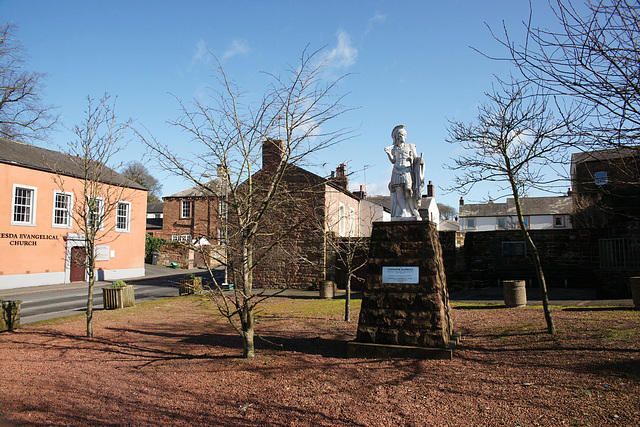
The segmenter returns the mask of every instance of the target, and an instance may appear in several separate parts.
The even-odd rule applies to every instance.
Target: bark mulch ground
[[[0,334],[0,417],[10,425],[156,425],[393,426],[461,426],[602,425],[640,426],[640,312],[616,308],[553,308],[558,334],[546,335],[542,308],[509,309],[497,306],[456,305],[452,311],[455,326],[464,336],[451,361],[345,359],[345,343],[355,337],[358,304],[355,300],[352,323],[342,322],[342,301],[275,298],[263,303],[257,326],[258,333],[278,347],[259,340],[256,359],[242,360],[240,339],[225,320],[216,315],[215,308],[195,297],[182,297],[148,303],[121,310],[96,312],[93,341],[84,338],[85,323],[82,316],[25,326],[17,331]]]

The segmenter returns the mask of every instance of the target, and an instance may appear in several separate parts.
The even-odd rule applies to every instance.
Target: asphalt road
[[[20,324],[26,324],[43,320],[83,313],[86,311],[87,291],[87,283],[80,283],[49,287],[38,289],[31,289],[27,288],[14,291],[8,299],[22,299]],[[136,303],[169,297],[178,296],[178,278],[184,275],[185,270],[178,273],[165,276],[149,277],[141,279],[127,280],[128,284],[134,285]],[[103,302],[102,287],[111,285],[109,283],[99,281],[94,290],[94,310],[103,310]],[[216,279],[222,281],[224,273],[220,270],[216,275]],[[199,271],[196,275],[205,276],[205,272]]]

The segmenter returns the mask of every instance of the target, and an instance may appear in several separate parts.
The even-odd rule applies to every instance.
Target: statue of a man
[[[397,125],[393,130],[391,134],[393,141],[393,146],[384,147],[389,159],[394,165],[389,186],[391,202],[391,212],[392,220],[421,220],[418,210],[418,206],[421,198],[424,185],[424,162],[422,158],[417,156],[415,145],[406,142],[406,138],[407,134],[404,125]]]

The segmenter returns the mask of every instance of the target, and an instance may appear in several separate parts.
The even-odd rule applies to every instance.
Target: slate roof
[[[524,215],[554,215],[571,214],[573,211],[573,202],[571,197],[561,196],[563,197],[541,197],[521,198],[521,204]],[[467,204],[459,206],[459,213],[460,217],[483,217],[512,216],[516,215],[515,203],[513,198],[508,198],[506,203]]]
[[[148,203],[147,206],[147,213],[163,213],[163,205],[162,201],[157,203]]]
[[[640,155],[640,145],[639,147],[633,148],[606,149],[587,152],[573,153],[571,157],[571,164],[577,164],[592,161],[605,161],[620,158],[624,158],[638,156]]]
[[[224,195],[223,186],[223,180],[219,178],[215,178],[211,180],[206,182],[201,185],[196,185],[164,197],[162,198],[182,198],[205,197],[220,196]]]
[[[0,163],[10,164],[18,166],[82,179],[84,176],[84,172],[81,158],[63,153],[4,138],[0,138]],[[109,168],[105,167],[104,173],[101,182],[114,185],[148,191],[144,187]]]

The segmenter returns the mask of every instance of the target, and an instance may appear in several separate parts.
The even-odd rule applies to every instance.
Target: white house
[[[469,232],[517,229],[518,225],[515,203],[513,198],[508,198],[506,203],[499,203],[491,202],[484,204],[465,204],[461,197],[459,209],[460,230]],[[573,212],[573,202],[570,196],[560,197],[541,197],[521,198],[521,204],[525,224],[528,229],[565,229],[572,228],[570,219]]]

